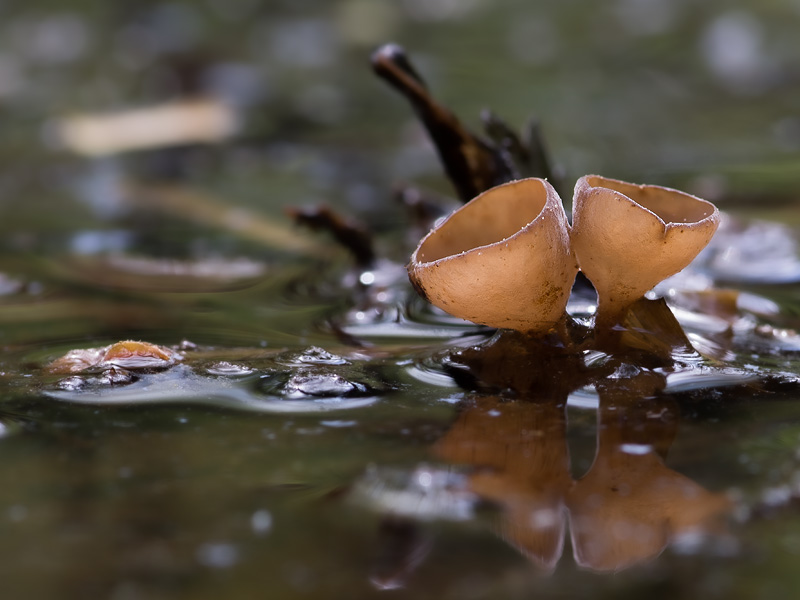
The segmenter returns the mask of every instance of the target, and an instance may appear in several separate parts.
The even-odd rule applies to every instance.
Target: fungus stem
[[[624,322],[626,316],[631,304],[604,300],[598,295],[598,303],[595,318],[594,328],[595,332],[595,342],[598,348],[603,350],[610,349],[616,349],[619,345]]]

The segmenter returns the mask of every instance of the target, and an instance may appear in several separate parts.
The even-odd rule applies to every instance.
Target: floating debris
[[[182,355],[165,347],[155,345],[150,343],[137,341],[122,341],[106,347],[72,350],[62,357],[52,362],[48,367],[48,372],[60,374],[80,373],[92,370],[98,370],[110,367],[117,367],[127,370],[157,370],[169,368],[183,359]]]
[[[237,115],[229,105],[214,99],[200,98],[173,102],[156,106],[129,110],[106,115],[96,114],[78,115],[66,117],[57,122],[56,129],[59,140],[69,149],[80,154],[93,157],[110,155],[129,151],[159,148],[190,143],[209,143],[221,141],[233,135],[239,127]]]

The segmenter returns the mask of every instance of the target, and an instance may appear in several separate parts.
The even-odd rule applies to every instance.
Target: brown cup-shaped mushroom
[[[554,328],[564,318],[566,305],[577,270],[576,261],[570,249],[569,226],[560,198],[552,186],[543,179],[529,178],[504,184],[484,192],[453,213],[423,239],[411,258],[408,269],[411,282],[419,293],[434,305],[457,317],[494,327],[513,329],[528,334],[541,335]]]
[[[588,174],[577,181],[575,188],[571,242],[581,270],[592,282],[598,294],[598,306],[595,326],[599,336],[622,322],[630,305],[661,281],[685,268],[708,243],[718,227],[720,214],[712,203],[680,191],[658,186],[633,184]]]

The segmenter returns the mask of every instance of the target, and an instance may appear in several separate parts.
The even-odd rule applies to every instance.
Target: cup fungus
[[[564,321],[566,305],[577,270],[576,260],[570,249],[569,226],[560,197],[549,183],[542,179],[530,178],[503,184],[481,194],[453,213],[424,238],[412,256],[408,268],[410,280],[418,292],[431,303],[455,316],[492,327],[513,329],[527,334],[543,335]]]
[[[709,242],[719,224],[719,211],[709,202],[677,190],[651,185],[638,185],[588,174],[577,181],[575,188],[571,244],[581,270],[592,281],[599,299],[594,329],[602,336],[621,323],[630,305],[661,281],[685,268]]]

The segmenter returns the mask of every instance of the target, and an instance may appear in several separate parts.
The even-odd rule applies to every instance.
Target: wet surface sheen
[[[774,2],[767,8],[644,2],[567,3],[550,13],[523,2],[350,1],[154,3],[123,9],[115,3],[39,3],[36,9],[13,8],[0,24],[0,108],[6,118],[0,156],[0,597],[53,599],[370,598],[457,599],[536,598],[783,598],[799,588],[800,522],[800,261],[797,243],[797,130],[794,41],[797,6]],[[413,294],[403,266],[423,233],[391,198],[398,180],[452,195],[431,148],[404,106],[367,73],[369,50],[391,38],[404,43],[441,97],[471,124],[485,105],[519,125],[535,110],[570,181],[588,171],[673,186],[715,199],[726,214],[719,234],[690,269],[658,286],[692,347],[637,329],[630,341],[654,352],[615,357],[596,351],[544,354],[438,311]],[[229,103],[242,130],[225,141],[88,156],[57,137],[65,116],[154,104],[204,93]],[[363,219],[377,234],[377,260],[359,268],[329,238],[292,227],[282,208],[322,202]],[[102,350],[124,340],[142,340],[166,348],[141,361],[104,357]],[[568,307],[579,331],[593,320],[594,296],[577,288]],[[89,351],[86,367],[60,371],[51,365],[72,350]]]

